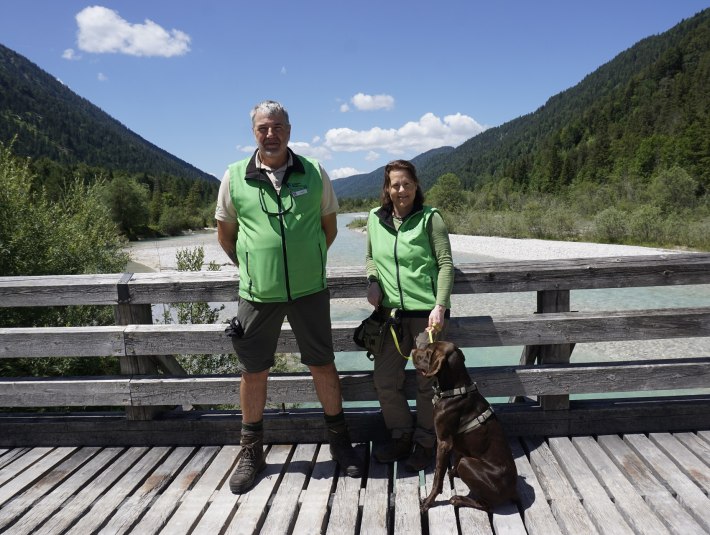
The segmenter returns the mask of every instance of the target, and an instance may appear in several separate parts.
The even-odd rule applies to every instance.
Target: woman
[[[369,284],[367,297],[370,304],[388,316],[395,308],[400,321],[396,342],[391,333],[386,336],[381,353],[374,359],[374,381],[386,425],[391,435],[391,440],[375,451],[375,458],[383,463],[406,459],[406,466],[413,471],[424,469],[433,458],[436,440],[433,422],[433,380],[417,374],[416,423],[415,427],[404,390],[405,375],[404,370],[417,336],[425,331],[443,334],[449,312],[454,275],[449,237],[441,214],[434,208],[422,205],[424,198],[413,163],[403,160],[395,160],[386,165],[380,206],[369,213],[367,225],[368,236],[366,266]]]

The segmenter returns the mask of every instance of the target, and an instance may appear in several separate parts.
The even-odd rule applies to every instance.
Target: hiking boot
[[[418,443],[415,443],[413,451],[404,464],[408,470],[415,472],[426,469],[434,458],[434,447],[425,447]]]
[[[339,426],[336,428],[328,428],[327,435],[331,457],[339,464],[347,476],[352,477],[361,477],[362,471],[358,457],[352,445],[347,427],[343,426]]]
[[[405,459],[410,455],[412,447],[412,433],[404,433],[401,437],[391,440],[377,449],[374,453],[376,460],[381,463],[388,463]]]
[[[231,492],[235,494],[241,494],[249,490],[253,485],[257,473],[264,469],[266,465],[263,450],[263,433],[256,434],[243,434],[241,438],[241,455],[236,467],[230,478],[229,483]]]

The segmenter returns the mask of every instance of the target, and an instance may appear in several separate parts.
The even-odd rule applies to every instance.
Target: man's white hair
[[[273,117],[274,115],[283,114],[287,124],[290,124],[287,110],[278,102],[271,100],[266,100],[257,104],[250,112],[250,118],[254,127],[254,119],[257,113],[261,113],[269,117]]]

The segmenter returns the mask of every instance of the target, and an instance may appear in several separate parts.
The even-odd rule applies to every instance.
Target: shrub
[[[602,242],[613,243],[622,243],[627,234],[627,216],[621,211],[613,207],[609,207],[598,214],[594,219],[594,235],[596,239]]]

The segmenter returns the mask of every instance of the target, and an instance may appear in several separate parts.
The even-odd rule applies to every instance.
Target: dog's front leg
[[[443,491],[443,480],[448,468],[449,456],[452,449],[452,439],[442,440],[440,438],[437,444],[436,463],[431,492],[424,501],[421,506],[421,511],[426,512],[433,504],[436,498]]]

